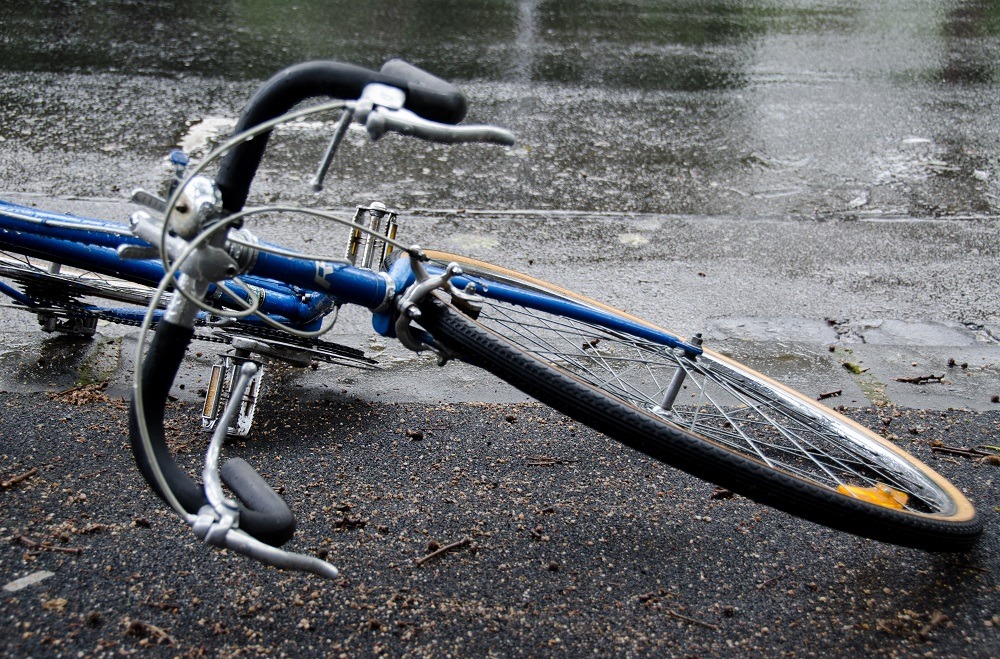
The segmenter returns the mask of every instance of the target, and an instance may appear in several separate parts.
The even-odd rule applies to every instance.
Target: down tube
[[[388,276],[342,263],[320,262],[274,254],[261,250],[251,272],[255,275],[272,279],[330,296],[341,302],[358,305],[371,309],[382,306],[386,302],[390,287]]]

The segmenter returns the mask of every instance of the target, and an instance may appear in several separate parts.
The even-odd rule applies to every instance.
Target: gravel
[[[0,406],[0,588],[0,650],[10,656],[63,656],[153,653],[164,656],[245,655],[533,656],[598,654],[608,656],[821,655],[990,657],[1000,655],[997,466],[989,461],[931,452],[932,443],[974,447],[998,435],[1000,413],[922,412],[902,409],[852,410],[853,417],[884,430],[967,492],[988,523],[982,542],[965,555],[932,554],[878,543],[828,530],[769,509],[657,464],[544,407],[531,404],[377,404],[329,394],[312,400],[274,397],[262,403],[254,438],[225,448],[254,464],[287,499],[300,520],[291,549],[324,557],[343,571],[337,582],[260,566],[249,559],[202,545],[142,484],[127,448],[125,405],[96,388],[68,396],[6,394]],[[197,412],[190,403],[173,403],[167,425],[180,439],[173,448],[184,466],[197,469],[206,436],[184,429]],[[36,581],[11,592],[10,582],[43,572]]]

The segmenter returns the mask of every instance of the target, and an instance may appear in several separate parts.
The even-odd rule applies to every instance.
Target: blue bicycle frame
[[[124,225],[90,218],[56,214],[0,200],[0,249],[56,262],[85,271],[97,273],[155,288],[164,275],[161,259],[123,259],[117,249],[122,246],[149,247],[143,240],[133,235]],[[258,257],[257,268],[260,273],[247,276],[246,283],[254,288],[262,300],[261,311],[279,321],[304,330],[316,329],[324,315],[338,302],[369,304],[373,295],[384,297],[385,280],[361,270],[339,277],[347,282],[331,282],[318,274],[334,279],[333,274],[341,269],[335,264],[320,265],[286,257],[263,253]],[[124,320],[142,319],[143,312],[127,307],[90,307],[90,309]],[[0,291],[25,306],[34,306],[31,298],[0,282]],[[327,294],[323,289],[347,291],[343,299]],[[247,298],[246,293],[233,286],[232,291]],[[374,292],[365,297],[365,283]],[[351,296],[350,291],[360,292],[360,296]]]
[[[317,328],[325,314],[338,304],[356,304],[376,311],[373,320],[374,330],[385,336],[394,337],[392,295],[409,287],[416,279],[407,258],[398,259],[386,274],[342,263],[312,261],[260,251],[245,282],[256,289],[262,300],[260,311],[276,320],[307,330]],[[58,214],[0,201],[0,249],[58,262],[72,267],[155,287],[165,273],[160,259],[122,259],[117,251],[120,246],[150,247],[143,240],[133,235],[124,225],[90,218]],[[692,354],[701,353],[700,348],[661,330],[581,302],[541,290],[535,291],[485,277],[465,275],[454,279],[460,289],[474,282],[476,294],[580,321],[599,324],[611,330],[626,331],[673,348],[680,348]],[[95,311],[126,320],[140,320],[143,312],[127,307],[90,307]],[[33,305],[31,299],[0,281],[0,292],[27,306]],[[428,271],[436,275],[443,268],[428,263]]]

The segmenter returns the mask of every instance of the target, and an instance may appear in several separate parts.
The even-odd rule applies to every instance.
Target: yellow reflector
[[[864,501],[885,507],[900,510],[908,503],[908,494],[878,483],[875,487],[864,487],[844,485],[840,485],[836,488],[839,493],[857,498]]]
[[[218,412],[219,400],[219,395],[222,388],[223,366],[216,363],[213,367],[204,403],[202,417],[214,418]]]

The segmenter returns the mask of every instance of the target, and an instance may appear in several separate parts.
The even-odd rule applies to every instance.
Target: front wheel
[[[886,542],[935,551],[968,550],[980,534],[983,526],[971,504],[951,483],[895,445],[828,408],[740,364],[709,350],[700,354],[670,346],[672,335],[633,317],[554,286],[496,266],[437,253],[435,261],[457,260],[486,301],[474,320],[450,305],[440,294],[422,305],[421,325],[445,346],[546,404],[658,460],[770,506],[826,526]]]

